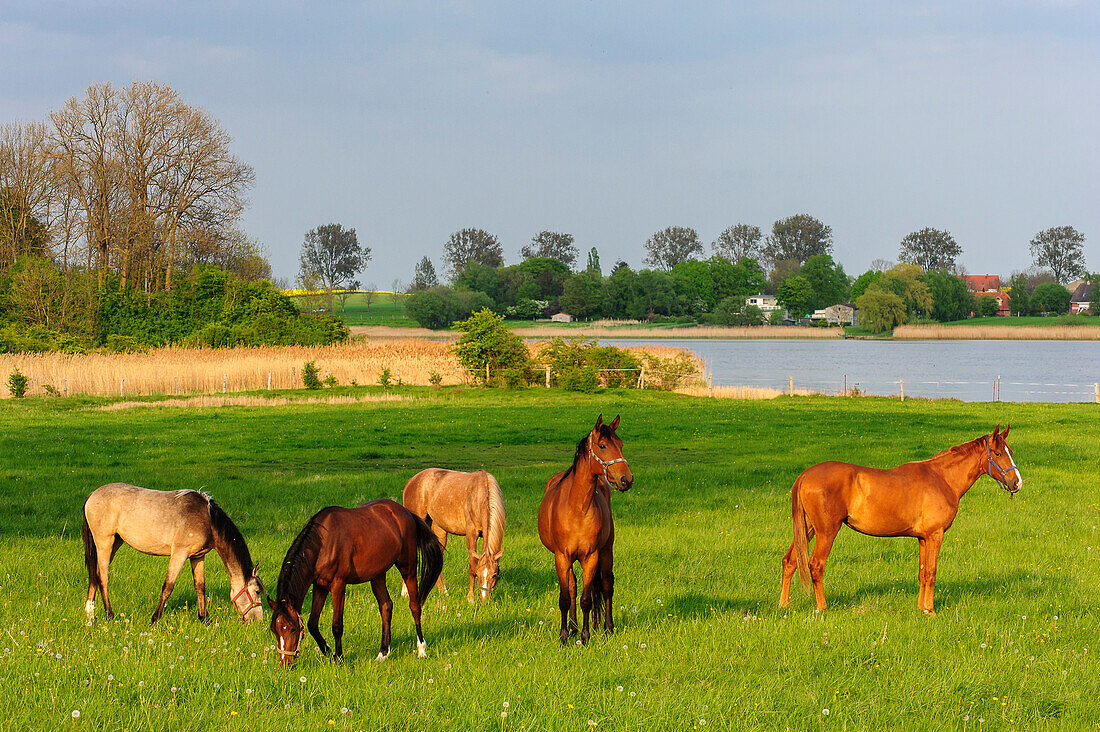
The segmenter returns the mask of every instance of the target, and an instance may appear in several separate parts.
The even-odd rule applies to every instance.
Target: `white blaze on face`
[[[481,596],[482,600],[488,599],[488,593],[485,588],[488,588],[488,583],[489,571],[487,568],[482,570],[481,592]]]
[[[1015,472],[1018,479],[1017,490],[1022,488],[1023,482],[1022,472],[1020,472],[1017,466]],[[1011,465],[1016,466],[1010,450],[1006,442],[1005,444],[1005,453],[1008,458]]]

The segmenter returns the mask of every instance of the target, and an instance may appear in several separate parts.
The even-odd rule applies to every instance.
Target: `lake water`
[[[1003,401],[1094,402],[1094,383],[1100,381],[1100,341],[949,341],[799,340],[716,340],[662,339],[658,340],[608,340],[612,345],[627,346],[642,343],[680,347],[694,352],[704,359],[716,385],[741,385],[767,387],[786,390],[792,376],[795,388],[836,394],[847,385],[875,395],[898,394],[903,380],[905,395],[978,401],[992,401],[995,380],[999,379],[999,399]]]

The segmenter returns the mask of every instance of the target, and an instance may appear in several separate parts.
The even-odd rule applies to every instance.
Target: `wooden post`
[[[67,379],[63,379],[63,388],[64,396],[67,397],[68,395]]]
[[[846,397],[849,394],[847,386],[846,378],[846,374],[844,374],[844,380],[843,393]]]
[[[178,396],[179,392],[178,387],[178,375],[174,377],[174,394]]]
[[[490,377],[490,368],[488,362],[486,362],[485,369],[485,374],[486,372],[485,379],[486,385],[488,385]]]
[[[124,389],[125,379],[124,376],[121,380],[120,385],[120,396],[121,398],[124,394]]]
[[[789,394],[793,396],[793,376],[789,376]]]
[[[398,385],[402,385],[402,373],[400,368],[398,368],[397,371],[397,381]]]
[[[1094,383],[1094,389],[1095,399],[1097,403],[1100,403],[1100,382],[1096,382],[1098,383]]]
[[[226,393],[227,381],[227,375],[223,373],[223,394]]]
[[[904,401],[904,383],[903,379],[899,380],[900,390],[900,397],[901,401]]]
[[[638,384],[638,389],[644,389],[645,381],[645,369],[643,365],[640,370]]]
[[[268,377],[267,387],[268,391],[271,391],[272,387],[272,374],[273,373],[269,372]]]
[[[545,387],[550,389],[551,383],[551,369],[548,365],[545,371]]]

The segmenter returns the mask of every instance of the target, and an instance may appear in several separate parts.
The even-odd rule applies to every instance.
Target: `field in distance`
[[[414,389],[405,401],[181,409],[91,409],[108,400],[32,399],[0,403],[0,466],[7,489],[0,510],[0,588],[5,676],[0,711],[6,726],[60,728],[79,710],[79,724],[99,729],[287,728],[427,729],[750,728],[1082,728],[1100,719],[1100,686],[1091,657],[1100,630],[1096,480],[1100,454],[1096,441],[1100,415],[1091,405],[1003,404],[786,397],[765,403],[702,399],[670,394],[609,391],[593,396],[535,390],[512,392]],[[110,573],[117,620],[86,627],[80,525],[82,500],[95,487],[117,479],[156,489],[194,488],[210,492],[241,527],[271,591],[287,546],[310,515],[323,506],[399,496],[408,476],[434,465],[495,473],[507,498],[508,524],[500,585],[491,604],[471,606],[464,600],[465,558],[461,540],[452,540],[444,561],[451,597],[432,592],[423,615],[429,658],[418,660],[406,603],[394,601],[394,655],[378,664],[379,618],[368,586],[349,588],[344,663],[324,661],[308,637],[296,668],[281,671],[267,626],[242,626],[228,604],[228,580],[213,554],[206,569],[213,624],[199,623],[186,569],[159,625],[149,626],[167,562],[121,548]],[[943,545],[936,588],[937,618],[925,618],[916,610],[917,548],[914,539],[874,539],[843,529],[825,575],[829,610],[815,616],[810,599],[797,591],[787,612],[777,610],[780,559],[791,539],[789,486],[804,467],[829,458],[885,466],[922,458],[991,430],[995,422],[1012,422],[1012,447],[1026,482],[1014,501],[986,477],[973,487]],[[536,538],[536,512],[547,477],[569,465],[576,444],[600,414],[622,414],[621,435],[637,483],[612,499],[616,526],[616,635],[595,634],[587,648],[558,646],[557,591],[551,556]],[[329,636],[330,607],[320,625]]]

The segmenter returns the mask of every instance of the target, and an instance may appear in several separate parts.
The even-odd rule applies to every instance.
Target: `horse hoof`
[[[380,651],[376,659],[376,660],[380,662],[386,660],[388,657],[389,653],[387,652],[384,654]]]
[[[426,641],[418,641],[417,646],[417,654],[418,658],[427,658],[426,645]]]
[[[935,611],[926,609],[922,611],[925,616],[931,617],[935,617],[936,615]]]

